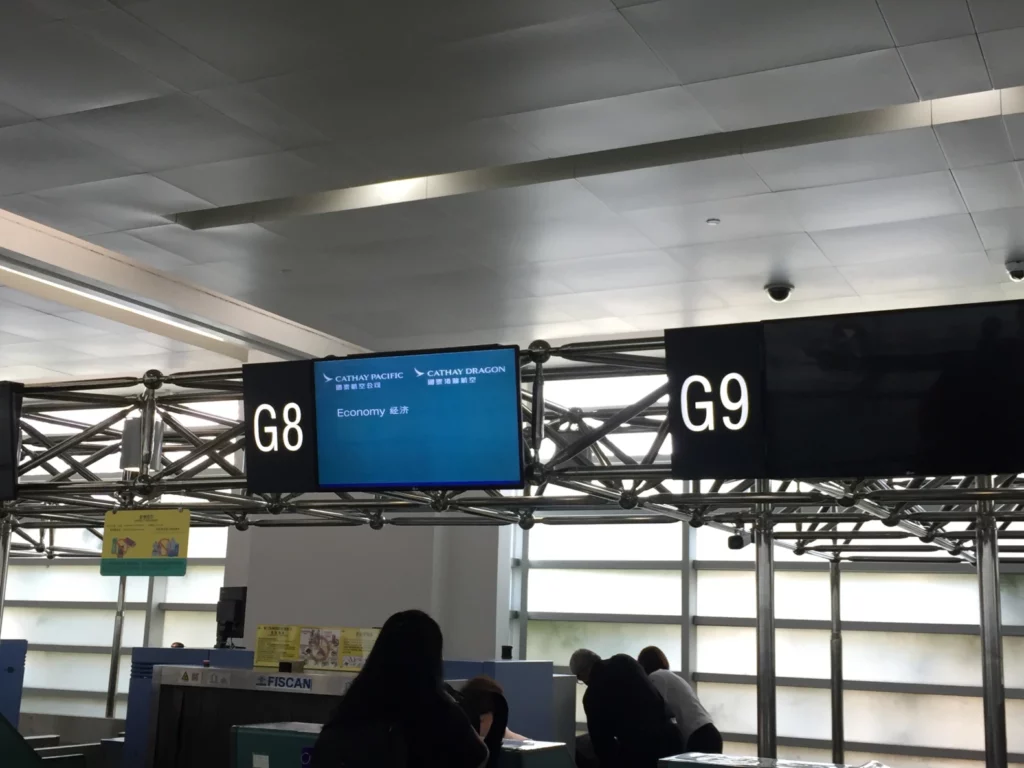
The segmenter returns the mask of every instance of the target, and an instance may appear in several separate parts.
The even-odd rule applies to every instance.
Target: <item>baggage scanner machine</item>
[[[355,673],[323,672],[282,673],[266,669],[235,669],[187,666],[158,666],[153,672],[153,698],[146,760],[137,768],[223,768],[231,763],[232,726],[293,722],[322,724],[328,719],[354,678]],[[541,708],[553,708],[554,740],[574,747],[576,678],[570,675],[553,675],[546,694],[552,700]],[[521,701],[510,705],[519,707],[530,706]],[[460,681],[452,680],[456,688]]]

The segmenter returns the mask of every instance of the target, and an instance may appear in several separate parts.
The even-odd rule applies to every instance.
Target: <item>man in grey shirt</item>
[[[649,646],[641,651],[638,657],[640,665],[648,675],[648,678],[664,699],[681,733],[686,751],[716,754],[722,754],[723,744],[721,735],[714,725],[710,716],[687,681],[670,671],[666,655],[656,646]]]

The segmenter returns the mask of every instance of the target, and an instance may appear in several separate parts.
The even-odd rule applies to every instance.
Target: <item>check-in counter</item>
[[[146,751],[149,759],[138,768],[223,768],[231,763],[231,734],[233,726],[297,722],[321,724],[327,721],[355,677],[354,673],[331,672],[279,673],[262,669],[233,669],[187,666],[157,666],[153,673],[154,709],[150,716],[150,731]],[[575,677],[555,674],[543,685],[546,711],[554,710],[552,730],[559,734],[553,741],[564,741],[563,750],[574,743]],[[519,690],[524,703],[509,702],[511,706],[528,707],[527,691]],[[510,766],[519,765],[513,755]],[[538,755],[545,750],[537,747]]]
[[[231,727],[231,768],[295,768],[309,765],[314,745],[322,726],[314,723],[289,722]],[[499,761],[499,768],[574,768],[573,760],[564,743],[526,741],[520,742],[506,740]]]
[[[0,712],[16,729],[19,723],[27,649],[27,642],[23,640],[2,640],[0,644]]]
[[[659,768],[681,768],[686,765],[692,768],[808,768],[848,768],[835,764],[810,762],[782,759],[770,759],[747,756],[733,756],[716,754],[688,753],[663,759],[659,763]],[[879,768],[885,768],[879,764]]]

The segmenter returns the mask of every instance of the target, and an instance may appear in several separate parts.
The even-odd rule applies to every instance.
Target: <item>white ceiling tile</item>
[[[644,251],[646,252],[617,254],[545,264],[556,281],[576,292],[587,292],[640,287],[681,282],[687,279],[684,269],[668,255],[661,251]]]
[[[166,170],[156,174],[160,178],[215,205],[230,205],[259,200],[265,200],[320,191],[331,187],[331,179],[323,169],[303,159],[293,151],[274,153]]]
[[[284,110],[262,95],[253,84],[227,86],[201,91],[195,94],[208,105],[284,149],[289,149],[328,142],[328,137]]]
[[[597,302],[593,301],[593,297],[601,292],[594,292],[572,293],[560,295],[552,295],[549,299],[574,320],[591,322],[602,319],[606,319],[612,316],[608,309]],[[641,288],[647,288],[652,286],[635,286]],[[620,289],[630,289],[624,286]]]
[[[436,72],[437,64],[429,58],[415,66],[407,66],[401,61],[388,64],[380,69],[368,63],[358,68],[341,68],[334,66],[319,70],[304,71],[259,81],[253,86],[266,98],[300,120],[335,138],[354,140],[372,136],[377,132],[395,133],[407,125],[410,138],[426,125],[454,123],[461,119],[463,115],[439,98]],[[358,73],[364,71],[372,66],[372,76],[359,78]]]
[[[1005,208],[1024,207],[1024,184],[1016,163],[1003,163],[1003,164],[975,167],[954,171],[954,176],[969,210],[975,212]]]
[[[609,216],[607,206],[576,180],[557,181],[448,197],[436,200],[437,209],[454,220],[485,233],[491,227],[505,228],[523,226],[529,226],[532,222],[559,219],[575,219],[591,216],[601,218]]]
[[[674,0],[663,0],[624,10],[623,14],[637,31],[675,72],[684,84],[711,80],[857,54],[892,47],[892,39],[874,0],[847,0],[841,3],[822,3],[811,0],[774,0],[770,4],[757,0],[717,0],[713,3],[678,2]]]
[[[825,187],[777,193],[807,231],[818,231],[940,216],[965,212],[964,205],[950,172],[945,171],[912,176],[868,181]]]
[[[64,208],[72,215],[101,223],[109,230],[124,230],[166,224],[166,215],[184,210],[207,207],[206,202],[166,182],[152,176],[141,174],[34,192],[34,196],[55,206]]]
[[[666,329],[712,325],[736,324],[744,321],[743,313],[730,309],[712,309],[708,310],[673,311],[664,313],[637,315],[629,317],[629,322],[638,331],[659,331]]]
[[[34,6],[54,19],[69,18],[106,9],[110,4],[108,0],[27,0]],[[133,0],[113,0],[115,5],[125,2],[129,2]]]
[[[972,215],[986,250],[1003,249],[1018,251],[1024,250],[1024,208],[1009,208],[976,213]]]
[[[914,85],[921,99],[927,100],[989,90],[991,86],[986,65],[976,35],[971,35],[908,46],[899,50]]]
[[[488,231],[488,240],[493,242],[501,258],[510,260],[514,263],[521,261],[553,261],[628,252],[636,252],[653,249],[652,242],[623,219],[613,214],[535,221],[531,226],[521,227],[513,223],[494,227]]]
[[[382,180],[377,171],[359,152],[360,140],[348,140],[292,150],[292,155],[315,167],[319,175],[326,179],[328,188],[338,188],[376,182]]]
[[[0,103],[0,128],[27,122],[33,120],[29,115],[6,104]]]
[[[55,313],[60,315],[63,319],[111,334],[117,334],[125,338],[135,338],[139,332],[134,328],[125,324],[88,312],[64,307],[63,311]],[[92,337],[93,342],[97,337]]]
[[[360,161],[368,170],[366,181],[371,182],[517,163],[542,159],[543,154],[504,122],[493,118],[462,123],[445,125],[420,125],[414,133],[380,132],[359,140],[355,145]],[[354,147],[348,142],[349,151]]]
[[[773,279],[785,279],[794,286],[792,296],[785,306],[802,302],[827,299],[831,300],[855,296],[853,289],[834,266],[821,268],[795,269],[785,274],[773,275]],[[771,308],[773,304],[764,291],[765,279],[758,275],[745,275],[721,279],[696,282],[690,284],[700,291],[719,298],[726,307],[737,307],[751,305]]]
[[[838,269],[860,295],[874,295],[995,284],[1002,281],[1001,271],[990,262],[983,251],[965,254],[917,259],[901,259],[865,264],[846,265]]]
[[[103,234],[87,235],[83,237],[88,241],[157,269],[169,271],[192,264],[190,260],[145,241],[128,232],[112,232]]]
[[[74,340],[73,345],[77,348],[78,340],[102,333],[97,329],[54,315],[23,307],[8,306],[0,309],[0,331],[37,340]]]
[[[724,131],[728,131],[915,102],[917,96],[898,53],[894,49],[861,54],[696,84],[689,86],[690,91]]]
[[[343,4],[304,3],[296,5],[268,0],[217,0],[152,0],[135,4],[128,9],[133,16],[219,70],[239,81],[253,80],[320,64],[326,59],[337,58],[347,42],[358,35],[359,24],[344,23],[342,16]]]
[[[194,284],[203,286],[211,290],[233,296],[246,296],[268,281],[273,281],[276,277],[261,269],[254,269],[252,265],[235,261],[194,264],[175,268],[172,273]]]
[[[649,237],[656,245],[664,247],[721,241],[747,239],[762,236],[800,232],[801,227],[778,194],[765,194],[727,200],[698,203],[679,207],[659,208],[627,212],[623,215],[640,231]],[[720,221],[715,227],[707,223],[708,218],[716,218]]]
[[[986,119],[947,123],[935,126],[934,131],[948,160],[949,167],[955,169],[973,166],[1007,162],[1015,158],[1010,143],[1008,133],[1002,117],[984,118]]]
[[[783,190],[822,186],[941,170],[947,167],[946,160],[931,128],[921,128],[748,154],[743,156],[772,190]]]
[[[1009,29],[981,34],[979,38],[991,78],[992,86],[998,89],[1008,88],[1024,85],[1024,58],[1019,54],[1024,48],[1024,26],[1013,29]]]
[[[70,365],[74,365],[73,363],[66,365],[54,360],[54,365],[61,365],[62,370],[58,370],[29,365],[6,366],[0,369],[0,376],[4,380],[21,382],[25,383],[58,381],[69,377]]]
[[[3,5],[3,23],[10,26],[39,24],[51,21],[54,17],[46,12],[33,0],[6,0]]]
[[[879,0],[879,4],[897,45],[904,46],[967,35],[973,35],[975,30],[970,10],[966,0]]]
[[[59,302],[41,298],[29,293],[6,287],[0,287],[0,302],[13,304],[21,307],[25,307],[51,315],[60,315],[69,312],[68,306]]]
[[[384,281],[390,275],[409,277],[477,268],[492,264],[496,258],[491,249],[471,237],[460,234],[454,238],[445,232],[435,237],[425,234],[412,238],[400,238],[400,232],[392,239],[326,248],[307,247],[298,242],[292,248],[289,263],[297,280],[304,275],[306,283],[312,282],[331,291],[335,283],[360,284],[366,281]],[[309,287],[303,284],[302,292],[308,295]]]
[[[11,194],[122,176],[137,171],[132,165],[91,144],[68,135],[40,122],[32,122],[0,129],[0,194]]]
[[[506,116],[503,120],[548,156],[568,155],[713,133],[719,130],[713,119],[684,87],[671,87]]]
[[[768,192],[768,188],[742,157],[735,156],[580,178],[580,183],[614,210],[624,211],[678,205],[694,202],[732,198]]]
[[[633,315],[720,308],[724,305],[721,298],[702,288],[702,284],[682,282],[674,284],[664,284],[659,286],[619,289],[581,294],[577,296],[602,309],[610,315],[622,317],[628,320]]]
[[[807,269],[832,266],[811,238],[804,233],[763,237],[749,240],[738,240],[667,249],[668,253],[684,271],[684,279],[688,281],[708,280],[741,276],[759,276],[767,280]]]
[[[470,231],[447,217],[439,215],[439,206],[432,200],[370,208],[365,208],[315,216],[284,219],[265,223],[265,228],[296,244],[327,250],[356,247],[372,243],[448,235],[454,240]]]
[[[863,297],[863,311],[880,311],[921,307],[929,307],[1006,300],[1007,296],[1003,292],[1003,284],[986,284],[982,285],[948,286],[936,289],[904,292],[883,293]]]
[[[955,215],[817,232],[811,236],[831,263],[839,266],[893,260],[964,253],[982,250],[982,244],[970,214]]]
[[[132,230],[129,234],[154,246],[198,264],[222,261],[235,261],[252,264],[255,268],[262,264],[283,260],[293,247],[280,237],[264,228],[253,224],[244,224],[199,231],[192,231],[174,224]]]
[[[981,33],[997,30],[1024,27],[1024,7],[1016,0],[968,0],[974,20],[977,31]]]
[[[191,96],[180,94],[55,118],[47,122],[63,131],[97,145],[145,170],[155,170],[206,163],[276,151],[275,145]]]
[[[413,3],[404,7],[401,21],[396,20],[393,6],[386,3],[373,3],[385,31],[395,31],[398,26],[415,36],[438,41],[448,41],[466,39],[608,11],[614,7],[610,0],[521,0],[511,3],[500,0],[441,0],[429,4]],[[366,16],[366,7],[358,9],[360,21]]]
[[[78,348],[77,344],[73,347],[49,341],[30,341],[17,344],[5,344],[0,350],[0,356],[5,367],[12,365],[37,365],[44,366],[86,360],[90,359],[91,355],[87,352]]]
[[[1017,261],[1024,261],[1024,254],[1008,249],[994,249],[986,252],[991,263],[1005,270],[1005,265],[1010,262]]]
[[[173,92],[173,87],[100,45],[63,21],[30,27],[0,26],[0,100],[37,118],[43,118],[151,98]]]
[[[166,350],[154,345],[139,341],[127,340],[121,335],[111,335],[76,342],[75,349],[96,357],[137,356],[158,356],[166,353]]]
[[[177,88],[189,91],[229,84],[233,80],[206,62],[142,23],[129,13],[103,2],[101,10],[77,15],[70,21],[73,26],[100,44],[142,67],[152,74]]]
[[[1024,114],[1016,114],[1004,117],[1004,123],[1013,149],[1014,157],[1019,160],[1024,159]]]
[[[437,56],[439,86],[435,97],[458,114],[481,117],[513,114],[677,85],[678,81],[617,11],[612,11],[480,37],[446,46]]]
[[[500,286],[504,295],[517,298],[557,296],[570,299],[573,290],[557,280],[564,272],[561,262],[540,262],[536,263],[517,264],[505,263],[491,264],[486,267],[475,265],[467,268],[478,270],[484,270],[488,276],[487,281]]]
[[[80,215],[70,212],[66,206],[55,205],[30,194],[0,197],[0,209],[7,211],[74,236],[85,236],[108,231],[109,226]]]

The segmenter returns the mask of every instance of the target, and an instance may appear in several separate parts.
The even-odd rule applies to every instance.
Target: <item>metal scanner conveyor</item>
[[[138,768],[225,768],[231,760],[230,726],[289,721],[326,722],[353,679],[355,673],[327,672],[282,673],[267,669],[236,669],[188,666],[158,666],[153,673],[152,705],[146,763]]]

